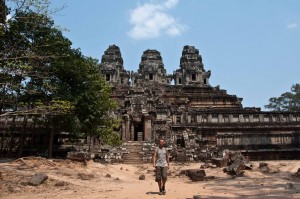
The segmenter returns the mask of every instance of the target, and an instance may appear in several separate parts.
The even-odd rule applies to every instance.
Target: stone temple
[[[229,94],[218,86],[214,87],[209,82],[211,71],[206,71],[199,50],[193,46],[183,46],[179,67],[171,74],[167,74],[160,52],[156,50],[144,50],[137,72],[125,70],[119,46],[111,45],[104,53],[101,60],[100,69],[106,81],[112,85],[113,89],[112,98],[119,102],[119,109],[115,112],[115,116],[121,119],[122,123],[119,130],[122,140],[127,141],[144,141],[153,142],[163,138],[179,149],[183,149],[186,160],[196,159],[196,150],[231,149],[237,149],[251,156],[260,154],[277,156],[283,158],[297,154],[300,147],[300,112],[278,112],[262,111],[258,108],[243,108],[242,103],[242,98]]]

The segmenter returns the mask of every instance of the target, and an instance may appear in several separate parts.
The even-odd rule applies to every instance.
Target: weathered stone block
[[[37,173],[35,174],[34,174],[28,182],[28,184],[33,186],[37,186],[41,184],[48,179],[48,176],[46,174],[42,173]]]
[[[238,159],[236,159],[231,165],[226,168],[225,167],[223,171],[231,175],[243,175],[244,171],[243,170],[245,169],[244,162],[242,160]]]
[[[93,174],[79,173],[78,174],[79,178],[83,180],[89,180],[95,177],[94,176]]]
[[[228,159],[220,158],[212,158],[212,164],[216,165],[218,167],[222,168],[223,167],[227,167],[228,165]]]
[[[186,171],[186,175],[193,181],[203,181],[205,176],[206,176],[205,170],[199,169],[191,169]]]

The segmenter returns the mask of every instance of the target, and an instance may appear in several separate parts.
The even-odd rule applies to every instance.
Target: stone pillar
[[[244,122],[244,118],[243,115],[239,115],[239,122]]]
[[[208,119],[207,117],[208,121],[207,122],[211,123],[212,121],[212,114],[208,114]]]
[[[253,120],[253,114],[250,114],[249,117],[250,122],[253,122],[254,118]]]
[[[148,114],[147,116],[144,116],[144,140],[151,140],[152,136],[152,125],[151,118]]]
[[[219,114],[218,117],[218,123],[224,123],[224,119],[222,114]]]
[[[231,113],[229,116],[229,122],[232,123],[233,121],[233,115]]]
[[[128,132],[129,137],[128,135],[128,140],[134,141],[134,125],[132,124],[130,124],[130,129],[131,129],[129,133]]]
[[[263,114],[259,114],[259,122],[264,122],[264,115]]]
[[[295,121],[294,120],[293,114],[289,114],[289,121],[291,122]]]
[[[129,140],[130,136],[130,121],[128,117],[125,119],[125,139],[128,140]]]
[[[122,123],[121,137],[124,142],[126,139],[126,122],[124,119]]]

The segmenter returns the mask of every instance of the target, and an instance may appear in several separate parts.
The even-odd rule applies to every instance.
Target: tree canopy
[[[282,94],[278,97],[273,97],[269,99],[269,104],[265,106],[265,108],[270,109],[274,111],[300,111],[300,84],[297,83],[291,86],[291,92],[286,92]]]
[[[15,115],[36,114],[44,117],[44,121],[57,128],[62,128],[72,133],[81,133],[85,135],[99,135],[104,137],[105,139],[111,137],[113,128],[117,126],[117,121],[111,114],[113,110],[117,107],[116,102],[110,98],[111,90],[110,86],[105,82],[100,72],[99,67],[98,60],[82,55],[79,49],[73,49],[71,41],[63,36],[62,32],[47,13],[47,6],[49,2],[45,0],[36,1],[32,0],[11,0],[18,8],[14,8],[13,17],[4,20],[2,15],[1,15],[0,54],[0,116],[6,114]],[[4,12],[7,14],[13,9],[7,5],[4,0],[1,0],[0,6],[1,14]]]

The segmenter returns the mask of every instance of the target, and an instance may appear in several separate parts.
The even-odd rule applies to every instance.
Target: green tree
[[[110,98],[111,88],[104,80],[99,70],[98,61],[82,55],[79,49],[72,49],[70,41],[62,35],[61,30],[54,26],[54,23],[49,16],[37,13],[30,10],[19,10],[12,19],[8,21],[9,24],[1,36],[0,67],[0,115],[8,113],[18,115],[30,114],[37,113],[44,116],[38,119],[51,129],[51,136],[53,138],[54,128],[62,128],[67,131],[92,137],[97,136],[102,137],[104,141],[116,140],[118,134],[113,134],[113,129],[118,125],[118,121],[110,115],[116,107],[116,102]]]
[[[286,92],[280,95],[282,96],[278,97],[273,97],[269,99],[269,104],[265,106],[265,108],[270,109],[274,111],[300,111],[300,84],[297,83],[291,86],[291,92]]]

